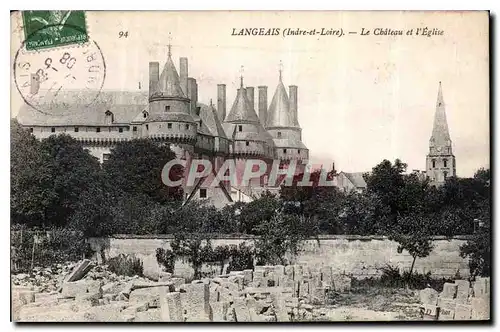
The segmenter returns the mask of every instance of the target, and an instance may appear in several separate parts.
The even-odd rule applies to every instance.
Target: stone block
[[[437,305],[442,309],[442,308],[446,308],[450,310],[454,310],[456,306],[456,300],[447,298],[438,297]]]
[[[472,311],[472,307],[471,305],[463,304],[457,304],[455,308],[455,313],[454,320],[469,320],[471,319]]]
[[[444,321],[454,320],[455,310],[455,308],[451,309],[446,307],[440,307],[439,315],[438,316],[438,320],[446,320]]]
[[[182,304],[185,311],[186,309],[186,321],[191,322],[205,322],[211,320],[211,309],[209,303],[209,285],[205,284],[191,284],[186,286],[186,295],[185,300]]]
[[[351,288],[351,278],[347,276],[343,275],[334,275],[333,277],[334,283],[334,287],[335,291],[340,292],[349,292]]]
[[[245,269],[247,270],[243,270],[244,282],[244,286],[246,286],[250,284],[253,280],[253,270],[249,269]]]
[[[181,300],[181,294],[178,292],[166,292],[162,289],[160,292],[160,317],[161,321],[170,322],[183,322],[184,320],[183,310]]]
[[[425,304],[423,304],[420,308],[420,312],[422,320],[437,320],[439,315],[440,308],[437,306]]]
[[[161,273],[160,271],[159,278],[159,282],[161,282],[170,281],[172,277],[172,273],[162,271]]]
[[[229,307],[229,303],[227,302],[211,302],[210,304],[212,312],[213,317],[212,321],[215,322],[223,322],[227,321],[227,315]]]
[[[276,318],[278,322],[288,322],[290,321],[290,317],[288,315],[288,310],[286,306],[284,297],[279,293],[273,293],[271,294],[272,302],[274,307]]]
[[[289,276],[293,281],[294,270],[294,266],[292,265],[288,265],[284,267],[284,271],[285,275]]]
[[[420,301],[421,303],[430,305],[435,306],[437,305],[437,301],[439,293],[435,290],[432,288],[426,288],[422,290],[421,290],[419,296],[420,294]]]
[[[294,281],[301,281],[303,278],[303,267],[300,265],[293,265],[293,267],[294,273],[293,271],[294,277]]]
[[[161,321],[160,309],[154,308],[156,309],[150,309],[146,311],[138,312],[135,314],[135,318],[134,322],[161,322],[162,320]]]
[[[455,298],[457,293],[458,285],[453,283],[445,283],[443,286],[443,290],[440,294],[441,299],[442,298],[453,299]]]
[[[20,291],[18,294],[20,304],[24,305],[35,302],[35,291],[31,290],[28,290],[24,291]]]
[[[326,302],[326,289],[323,287],[316,287],[314,288],[313,288],[311,293],[310,296],[312,304],[320,305],[321,304],[325,304]]]
[[[176,291],[181,285],[185,284],[186,281],[185,278],[177,277],[174,278],[174,277],[169,280],[171,282],[172,282],[175,288]]]
[[[324,284],[328,285],[333,286],[333,272],[331,266],[322,266],[320,270],[321,276],[321,280],[322,280]]]
[[[251,322],[251,318],[249,309],[246,304],[244,300],[240,299],[235,299],[233,303],[234,312],[235,316],[235,321],[238,322]]]
[[[321,272],[315,271],[313,272],[311,272],[310,285],[311,283],[312,287],[321,287],[322,285],[322,277]]]
[[[138,304],[142,303],[147,302],[150,308],[155,308],[159,307],[160,291],[170,292],[171,288],[170,286],[162,286],[160,287],[155,287],[141,288],[133,290],[130,294],[129,299],[129,304]]]
[[[68,298],[75,298],[79,294],[91,293],[93,294],[95,293],[102,294],[101,282],[96,280],[79,280],[72,282],[64,282],[62,286],[61,297]]]
[[[490,318],[490,311],[489,298],[485,297],[476,297],[471,299],[472,312],[471,316],[473,320],[489,320]]]
[[[486,278],[476,278],[476,281],[473,283],[474,297],[484,297],[488,296],[488,279]]]
[[[96,322],[123,322],[124,318],[122,312],[129,304],[122,302],[117,302],[119,303],[114,303],[106,305],[98,306],[93,307],[86,311],[84,314],[85,321]]]
[[[299,289],[299,298],[305,298],[309,297],[309,293],[310,291],[309,287],[309,283],[307,280],[303,280],[300,282]]]
[[[93,267],[93,266],[92,262],[88,259],[84,259],[69,273],[65,279],[66,282],[70,282],[77,281],[83,278]]]

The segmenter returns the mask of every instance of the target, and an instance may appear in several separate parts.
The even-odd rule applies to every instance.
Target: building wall
[[[321,236],[319,242],[312,240],[306,241],[301,252],[296,259],[296,263],[310,266],[312,268],[318,268],[324,265],[330,265],[338,273],[346,273],[360,279],[379,276],[381,273],[379,269],[388,265],[400,267],[400,271],[409,269],[413,259],[407,252],[397,253],[398,244],[384,237],[376,236]],[[99,252],[103,249],[106,257],[114,257],[120,254],[126,254],[135,255],[143,260],[144,268],[150,270],[159,270],[155,255],[156,249],[160,247],[170,249],[171,235],[153,237],[135,236],[117,236],[110,238],[94,238],[90,240],[93,249]],[[417,258],[414,269],[422,274],[430,271],[432,276],[439,278],[445,277],[452,278],[458,273],[463,277],[469,276],[468,260],[459,256],[459,246],[466,242],[466,237],[460,237],[450,240],[436,237],[433,243],[434,249],[427,258]],[[228,236],[222,236],[211,241],[213,246],[247,243],[251,245],[254,239],[250,236],[232,237]],[[179,260],[176,264],[175,274],[188,277],[193,273],[188,264]]]

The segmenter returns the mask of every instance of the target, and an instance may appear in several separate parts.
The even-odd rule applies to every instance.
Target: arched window
[[[149,114],[148,113],[147,111],[143,111],[143,118],[147,118]]]

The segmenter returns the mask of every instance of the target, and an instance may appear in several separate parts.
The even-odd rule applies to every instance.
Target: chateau
[[[426,159],[426,174],[433,185],[443,185],[447,177],[452,177],[456,176],[456,166],[455,157],[452,151],[452,144],[450,136],[446,117],[445,106],[442,90],[441,82],[439,82],[439,86],[433,128],[430,140],[429,141],[429,152]]]
[[[309,157],[309,151],[302,141],[301,127],[298,122],[298,87],[293,85],[285,88],[280,70],[278,83],[270,104],[268,104],[267,85],[258,86],[258,98],[255,106],[254,87],[245,86],[242,76],[237,94],[227,115],[226,84],[217,84],[217,105],[198,102],[198,87],[196,79],[189,76],[188,58],[181,57],[178,72],[172,59],[171,48],[169,44],[166,62],[160,72],[160,62],[149,62],[149,91],[101,91],[96,101],[91,100],[96,96],[86,91],[68,91],[57,97],[62,102],[53,103],[48,101],[43,107],[46,112],[42,113],[25,104],[17,116],[18,121],[40,139],[56,134],[65,133],[80,141],[88,151],[102,162],[106,162],[111,150],[117,143],[137,138],[148,138],[160,144],[168,144],[178,157],[187,161],[194,159],[207,159],[211,161],[215,171],[229,158],[234,159],[239,170],[247,159],[261,159],[269,165],[277,158],[285,166],[291,159],[303,164]],[[218,207],[236,200],[250,200],[265,189],[266,175],[247,186],[236,188],[222,182],[216,187],[205,185],[202,177],[193,187],[184,188],[187,201],[194,198],[209,200]]]

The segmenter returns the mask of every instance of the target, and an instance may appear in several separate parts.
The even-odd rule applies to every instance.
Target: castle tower
[[[187,59],[181,59],[181,67],[183,75],[182,86],[181,81],[171,57],[171,46],[169,43],[167,58],[163,71],[159,74],[159,67],[157,62],[150,63],[149,91],[149,103],[145,116],[146,118],[142,125],[142,130],[143,136],[148,137],[158,142],[170,144],[172,150],[176,153],[178,157],[187,160],[191,158],[192,150],[197,138],[197,124],[192,115],[191,99],[186,94],[184,90],[188,90],[186,80],[184,73],[187,72]]]
[[[236,160],[237,178],[241,180],[246,159],[257,159],[264,160],[268,166],[268,170],[270,170],[270,165],[274,158],[274,146],[273,139],[264,128],[254,108],[254,101],[250,101],[248,97],[254,98],[253,88],[245,89],[243,79],[243,75],[240,78],[240,87],[237,91],[237,95],[229,113],[225,119],[223,126],[227,135],[232,141],[230,152],[231,157]],[[249,185],[254,186],[260,186],[266,181],[264,176],[260,179],[256,179]]]
[[[291,160],[297,160],[299,164],[303,160],[308,160],[308,148],[302,143],[301,130],[298,120],[298,87],[293,85],[289,87],[290,98],[282,81],[282,70],[280,65],[279,76],[279,81],[270,105],[266,115],[265,127],[273,139],[275,146],[276,156],[285,163]]]
[[[446,116],[445,107],[442,90],[441,82],[439,82],[439,86],[432,134],[429,143],[429,153],[426,159],[426,166],[427,174],[432,184],[441,185],[446,181],[446,178],[456,176],[456,170],[455,157],[452,151],[452,143],[450,137]]]

